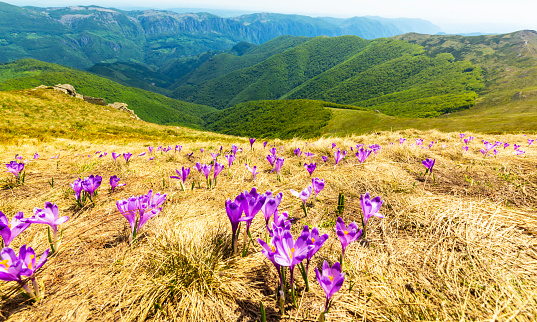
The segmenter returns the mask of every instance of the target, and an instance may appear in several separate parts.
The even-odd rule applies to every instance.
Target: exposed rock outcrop
[[[31,90],[44,89],[53,89],[64,93],[70,96],[75,98],[82,99],[87,102],[93,104],[103,106],[109,106],[118,110],[123,111],[129,114],[131,118],[138,120],[142,120],[134,113],[134,111],[128,108],[128,104],[124,103],[116,102],[107,105],[105,99],[82,95],[76,92],[74,86],[67,84],[56,84],[58,85],[51,86],[41,85]]]

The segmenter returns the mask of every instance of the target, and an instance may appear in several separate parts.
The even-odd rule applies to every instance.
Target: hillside
[[[0,1],[0,63],[26,58],[32,58],[82,69],[86,69],[96,64],[120,62],[138,63],[154,67],[160,67],[175,59],[181,60],[186,56],[196,56],[204,52],[227,50],[242,41],[256,44],[260,44],[279,36],[286,35],[314,37],[322,35],[337,36],[350,34],[366,38],[388,37],[409,32],[436,33],[441,30],[429,22],[417,19],[411,19],[404,23],[397,19],[379,19],[372,17],[357,17],[346,20],[334,19],[331,23],[324,19],[305,16],[262,13],[229,18],[224,18],[206,13],[180,13],[159,10],[129,11],[93,6],[56,7],[50,8],[28,7],[17,7]]]
[[[371,41],[352,36],[330,38],[324,37],[314,38],[281,53],[274,55],[251,67],[239,68],[227,74],[199,83],[194,82],[177,87],[172,95],[178,99],[212,106],[221,109],[246,101],[284,99],[311,99],[364,107],[382,112],[389,115],[411,117],[431,117],[453,112],[472,107],[477,97],[476,92],[483,88],[481,70],[467,61],[455,61],[454,57],[447,53],[440,53],[433,57],[426,55],[424,47],[403,41],[383,39]],[[214,63],[219,61],[213,58]]]
[[[58,65],[32,60],[21,60],[13,63],[0,65],[0,90],[28,89],[42,85],[71,84],[82,95],[104,98],[108,103],[117,102],[127,103],[132,110],[143,120],[159,124],[172,124],[200,128],[204,125],[202,114],[215,111],[210,107],[178,101],[155,93],[131,87],[127,87],[95,75]]]
[[[251,148],[247,137],[233,137],[173,126],[158,125],[132,119],[127,113],[90,104],[49,89],[0,92],[0,159],[4,165],[15,160],[24,164],[25,178],[22,183],[4,167],[0,174],[1,239],[9,241],[2,260],[0,288],[0,314],[6,322],[49,321],[168,321],[217,322],[262,321],[263,306],[267,321],[316,321],[328,301],[315,271],[322,271],[324,262],[345,274],[340,287],[331,297],[331,306],[325,321],[457,321],[461,320],[534,322],[537,318],[537,264],[535,260],[537,229],[537,147],[521,134],[489,135],[465,131],[466,137],[475,136],[466,152],[458,132],[421,131],[413,130],[302,140],[258,139]],[[271,241],[264,214],[269,214],[268,224],[278,223],[267,208],[245,217],[246,206],[231,207],[234,199],[243,192],[249,204],[264,204],[266,196],[282,194],[274,211],[289,218],[280,236],[295,247],[295,252]],[[49,225],[34,222],[26,228],[5,223],[20,212],[27,219],[44,208],[56,214],[55,226],[62,238],[52,254],[47,232]],[[235,144],[237,152],[230,167],[223,154],[216,159],[226,167],[209,186],[204,175],[194,169],[195,164],[214,166],[213,155],[231,153]],[[79,178],[88,182],[100,176],[103,182],[91,185],[92,196],[78,205],[73,187]],[[482,140],[507,142],[510,146],[493,156],[482,156]],[[290,190],[301,191],[312,184],[312,178],[323,179],[323,189],[303,201]],[[354,155],[358,144],[380,148],[361,165]],[[281,261],[290,253],[304,265],[306,278],[296,268],[291,285],[289,262]],[[266,159],[271,148],[283,162],[278,177]],[[15,278],[26,284],[26,290],[38,289],[39,301],[30,301]],[[182,168],[191,169],[183,190],[175,177]],[[307,261],[304,246],[315,240],[316,251]],[[422,160],[435,159],[432,174],[426,174]],[[235,223],[239,220],[252,220],[247,235],[244,222],[237,233]],[[112,154],[132,153],[128,163],[121,155],[114,161]],[[304,163],[317,165],[312,175],[305,170]],[[336,165],[336,151],[349,153]],[[115,176],[121,185],[112,190],[109,181]],[[523,155],[514,154],[513,145],[522,145]],[[280,274],[286,276],[279,302]],[[244,164],[257,168],[255,179]],[[423,139],[425,146],[415,146],[416,139]],[[121,206],[130,200],[129,213]],[[269,245],[263,248],[258,240],[266,240]],[[298,156],[293,152],[298,149],[305,153]]]

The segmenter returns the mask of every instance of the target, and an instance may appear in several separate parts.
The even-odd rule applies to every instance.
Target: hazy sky
[[[269,1],[235,0],[220,1],[216,0],[193,0],[189,1],[177,0],[61,0],[1,0],[15,5],[55,6],[88,5],[92,4],[107,7],[123,8],[128,7],[149,7],[161,9],[187,7],[258,11],[303,14],[315,16],[321,15],[343,17],[373,15],[390,18],[404,17],[426,19],[438,25],[447,31],[477,31],[502,32],[529,29],[537,30],[537,0],[452,0],[446,1],[424,0],[355,0],[275,0]]]

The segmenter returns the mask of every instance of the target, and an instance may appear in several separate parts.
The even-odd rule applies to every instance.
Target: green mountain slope
[[[207,122],[206,129],[220,133],[241,136],[288,139],[296,137],[309,138],[321,135],[321,128],[327,125],[331,117],[331,113],[327,106],[336,106],[330,103],[318,101],[306,100],[281,100],[279,101],[262,101],[241,103],[228,109],[210,114],[207,118]]]
[[[12,90],[36,87],[43,84],[48,85],[63,84],[67,83],[73,85],[79,93],[87,96],[100,97],[104,98],[108,103],[117,102],[127,103],[132,110],[142,119],[146,121],[161,124],[172,124],[200,128],[205,124],[201,116],[215,110],[210,107],[184,102],[173,99],[148,91],[124,86],[104,78],[58,65],[28,59],[6,64],[0,65],[0,90]]]
[[[335,38],[323,37],[317,37],[284,52],[270,57],[256,65],[238,70],[199,85],[181,86],[174,91],[173,96],[179,97],[183,100],[213,106],[217,108],[225,108],[241,102],[253,100],[267,100],[276,99],[288,92],[305,81],[318,75],[344,61],[367,46],[369,41],[353,36],[344,36]]]

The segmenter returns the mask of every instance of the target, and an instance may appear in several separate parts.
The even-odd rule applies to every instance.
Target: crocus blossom
[[[20,179],[21,172],[24,170],[25,165],[23,162],[19,163],[16,161],[11,161],[11,162],[6,164],[7,170],[6,172],[9,172],[13,174],[18,179]]]
[[[238,238],[237,233],[238,227],[240,223],[240,219],[243,211],[241,206],[241,202],[237,198],[233,201],[229,198],[225,202],[225,206],[226,212],[231,224],[232,232],[232,244],[234,253],[238,252],[237,251],[237,240]]]
[[[227,159],[228,163],[228,169],[230,169],[233,162],[234,162],[235,158],[236,158],[234,154],[226,154],[225,157]]]
[[[39,154],[36,152],[33,156],[33,158],[34,160],[39,158]]]
[[[339,148],[335,154],[335,166],[337,166],[337,165],[340,161],[344,159],[344,155],[341,152]]]
[[[180,153],[182,149],[182,146],[180,145],[175,145],[175,153],[178,153],[176,152]]]
[[[336,144],[334,143],[331,144],[332,149],[336,147]]]
[[[295,150],[294,148],[294,152],[295,156],[301,156],[302,154],[302,152],[300,148],[296,148]]]
[[[366,195],[361,195],[360,202],[361,200],[361,206],[363,213],[363,222],[364,230],[366,226],[369,219],[373,216],[383,219],[385,217],[377,211],[381,210],[380,209],[383,202],[380,196],[374,197],[376,198],[371,199],[369,193],[364,194]]]
[[[201,175],[202,172],[202,167],[201,163],[197,162],[193,168],[197,170]]]
[[[312,191],[312,186],[310,185],[301,191],[300,193],[292,189],[290,189],[291,194],[296,197],[301,199],[305,206],[307,201],[311,195]]]
[[[207,181],[209,178],[210,173],[212,169],[212,164],[206,165],[208,164],[203,164],[201,167],[201,169],[206,178]]]
[[[266,200],[266,196],[258,193],[256,188],[252,188],[250,192],[246,191],[243,192],[237,196],[236,201],[240,202],[241,207],[244,213],[244,217],[240,217],[239,221],[245,221],[247,226],[246,231],[248,233],[251,224],[256,214],[260,211],[264,204]]]
[[[139,154],[138,153],[138,157],[145,156],[146,154],[146,152],[143,152]]]
[[[234,144],[232,144],[231,150],[233,155],[235,156],[238,150],[238,146],[237,146]]]
[[[313,178],[312,180],[312,184],[313,190],[315,194],[315,198],[317,198],[317,196],[324,188],[325,184],[324,179],[317,178]]]
[[[213,157],[214,162],[217,162],[218,156],[221,154],[217,153],[211,153],[212,159]]]
[[[358,230],[357,224],[355,222],[351,222],[347,227],[342,218],[338,216],[336,223],[336,232],[342,246],[342,258],[344,257],[345,251],[349,244],[357,240],[362,234],[362,229]]]
[[[273,167],[276,161],[277,157],[274,155],[273,154],[269,154],[268,156],[267,154],[267,160],[271,165]]]
[[[341,264],[337,261],[331,268],[327,261],[323,262],[322,272],[320,272],[316,266],[315,270],[317,279],[321,287],[324,291],[326,296],[325,310],[324,310],[323,314],[327,312],[330,306],[330,302],[333,295],[339,291],[343,284],[345,279],[345,273],[341,273]]]
[[[121,155],[116,153],[117,152],[112,152],[111,155],[115,163],[116,159]]]
[[[416,142],[416,146],[419,146],[423,144],[423,139],[419,138],[415,140]]]
[[[185,187],[185,182],[190,172],[190,168],[186,168],[183,166],[181,170],[181,172],[177,169],[175,169],[175,170],[178,175],[179,176],[170,176],[170,178],[182,180],[181,184],[184,191]]]
[[[25,218],[21,219],[21,222],[37,224],[45,224],[49,225],[51,229],[53,234],[51,238],[52,240],[51,246],[52,248],[52,252],[56,252],[58,249],[60,241],[58,234],[58,226],[64,223],[69,220],[68,216],[59,217],[59,211],[57,205],[46,201],[44,209],[34,208],[34,216],[29,218]]]
[[[272,172],[276,171],[278,174],[279,176],[282,167],[284,163],[284,158],[280,158],[279,156],[275,162],[275,164],[273,170],[270,172]]]
[[[400,138],[399,141],[400,145],[401,145],[407,140],[404,138]]]
[[[14,216],[10,223],[7,217],[4,213],[0,211],[0,234],[3,239],[5,246],[9,246],[15,237],[21,233],[31,225],[27,223],[20,220],[24,218],[23,212],[19,212]]]
[[[431,159],[427,158],[427,159],[422,161],[422,163],[426,168],[426,172],[428,172],[432,173],[433,168],[435,163],[435,159]]]
[[[126,200],[117,200],[116,205],[119,211],[127,220],[131,226],[132,240],[134,241],[139,231],[149,219],[159,214],[162,210],[162,205],[165,201],[167,196],[166,194],[154,193],[151,189],[147,194],[138,196],[133,196]]]
[[[463,149],[463,150],[468,151],[469,147],[468,146],[464,146]]]
[[[14,250],[8,247],[4,248],[0,251],[0,279],[6,281],[14,281],[18,283],[30,297],[37,301],[41,298],[39,286],[35,279],[35,272],[41,268],[46,263],[50,249],[48,249],[43,253],[37,262],[35,251],[30,247],[23,245],[19,251],[19,255],[17,256]],[[28,287],[23,280],[24,277],[28,277],[32,280],[33,290]]]
[[[279,204],[280,204],[283,197],[283,193],[279,193],[275,196],[274,197],[271,191],[267,191],[265,194],[266,197],[264,205],[261,208],[261,210],[264,215],[267,229],[268,227],[268,223],[270,219],[277,211]]]
[[[363,164],[368,157],[369,157],[372,152],[372,150],[368,150],[363,148],[360,148],[356,154],[356,156],[361,164]]]
[[[312,174],[315,170],[317,165],[316,163],[307,164],[305,163],[304,165],[310,176],[310,178]]]
[[[321,159],[324,160],[322,161],[326,163],[328,161],[328,157],[326,156],[321,156]]]
[[[254,138],[249,138],[250,146],[251,144],[251,149],[253,149],[253,144],[255,143],[256,139]]]
[[[74,182],[70,184],[75,193],[75,200],[80,204],[78,205],[82,206],[82,199],[81,192],[83,191],[82,186],[82,180],[83,179],[79,178],[74,181]]]
[[[290,231],[285,229],[280,237],[274,241],[276,250],[274,257],[275,262],[282,266],[287,266],[285,267],[294,266],[301,262],[308,256],[308,252],[314,248],[309,239],[309,228],[306,226],[299,237],[295,241]]]
[[[257,166],[253,166],[253,168],[251,167],[247,164],[245,164],[246,167],[248,171],[252,173],[254,182],[256,178],[256,176],[259,172],[257,170]]]
[[[225,167],[224,165],[217,162],[215,162],[214,165],[214,171],[213,176],[215,184],[216,186],[217,178],[217,177],[222,171]]]
[[[127,164],[129,162],[130,158],[132,155],[132,153],[130,153],[126,152],[128,153],[123,153],[123,156]]]
[[[535,140],[533,139],[527,139],[528,143],[528,147],[529,147],[533,144]]]
[[[86,178],[81,182],[82,188],[90,197],[91,199],[96,193],[97,188],[101,185],[102,179],[102,177],[98,175],[90,175],[90,177]]]
[[[272,148],[268,151],[274,156],[276,156],[277,150],[275,147]]]
[[[111,191],[114,192],[115,188],[120,186],[124,186],[126,185],[125,183],[119,184],[120,178],[116,176],[118,175],[114,175],[110,177],[110,181]]]

